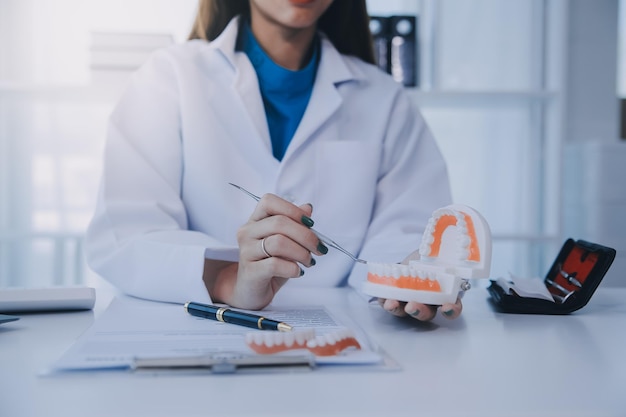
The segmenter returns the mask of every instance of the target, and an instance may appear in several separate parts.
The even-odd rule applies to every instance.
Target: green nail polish
[[[408,312],[408,314],[415,317],[419,315],[420,314],[420,310],[413,310],[415,311]]]
[[[447,310],[443,312],[443,314],[449,317],[453,315],[454,314],[454,310],[450,309],[451,310]]]
[[[322,253],[322,254],[326,254],[328,252],[328,248],[320,241],[317,246],[318,251]]]
[[[310,228],[314,225],[314,221],[309,217],[305,215],[304,214],[301,218],[302,223],[306,226]]]
[[[310,266],[312,267],[312,266],[316,265],[316,260],[313,258],[311,258]]]
[[[299,274],[300,277],[304,275],[305,272],[304,271],[301,267],[300,269],[300,276]]]

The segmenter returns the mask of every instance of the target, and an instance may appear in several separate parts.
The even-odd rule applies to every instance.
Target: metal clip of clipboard
[[[316,367],[313,355],[247,355],[239,353],[220,353],[199,356],[173,357],[135,358],[132,365],[131,369],[136,372],[151,371],[209,371],[214,374],[230,374],[242,371],[252,371],[269,372],[281,370],[287,371],[300,370],[312,370]]]

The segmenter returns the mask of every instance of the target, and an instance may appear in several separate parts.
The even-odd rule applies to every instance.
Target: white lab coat
[[[174,302],[210,301],[202,280],[204,258],[238,260],[236,230],[247,221],[257,202],[227,183],[236,183],[256,194],[274,193],[299,204],[312,202],[315,227],[355,254],[372,261],[397,262],[420,245],[422,231],[433,210],[452,202],[445,163],[428,128],[402,87],[380,70],[353,57],[342,56],[325,37],[322,41],[321,57],[311,98],[302,120],[282,161],[273,158],[266,118],[255,72],[245,53],[235,51],[238,19],[234,19],[214,42],[194,40],[159,51],[134,76],[111,117],[105,149],[103,175],[96,212],[86,235],[86,257],[91,268],[124,292],[137,297]],[[290,280],[287,285],[335,286],[349,283],[356,286],[366,277],[366,266],[355,266],[349,258],[332,248],[299,278]]]

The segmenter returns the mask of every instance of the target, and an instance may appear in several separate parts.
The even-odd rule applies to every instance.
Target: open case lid
[[[582,240],[567,239],[544,279],[544,284],[554,299],[554,302],[538,298],[522,297],[514,292],[508,293],[496,282],[492,280],[488,290],[491,296],[491,302],[500,311],[510,313],[550,314],[568,314],[585,306],[590,299],[614,260],[616,253],[614,249]]]

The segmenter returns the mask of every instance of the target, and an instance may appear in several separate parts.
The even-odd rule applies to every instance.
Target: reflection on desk
[[[626,415],[626,400],[622,392],[626,384],[626,362],[622,359],[626,346],[626,289],[600,288],[584,310],[565,316],[514,315],[494,312],[488,302],[485,288],[474,288],[464,297],[464,314],[453,322],[439,316],[431,323],[421,324],[409,319],[397,319],[348,289],[295,289],[283,288],[273,305],[321,303],[350,315],[403,369],[395,372],[354,372],[350,368],[333,372],[316,372],[222,376],[206,375],[170,375],[148,376],[116,372],[84,372],[59,376],[42,376],[42,372],[61,356],[101,313],[110,299],[99,294],[95,311],[20,316],[20,321],[0,325],[0,415],[13,417],[34,416],[194,416],[207,415],[232,416],[414,416],[418,415],[469,416],[622,416]],[[246,401],[241,400],[241,392],[246,392]]]

